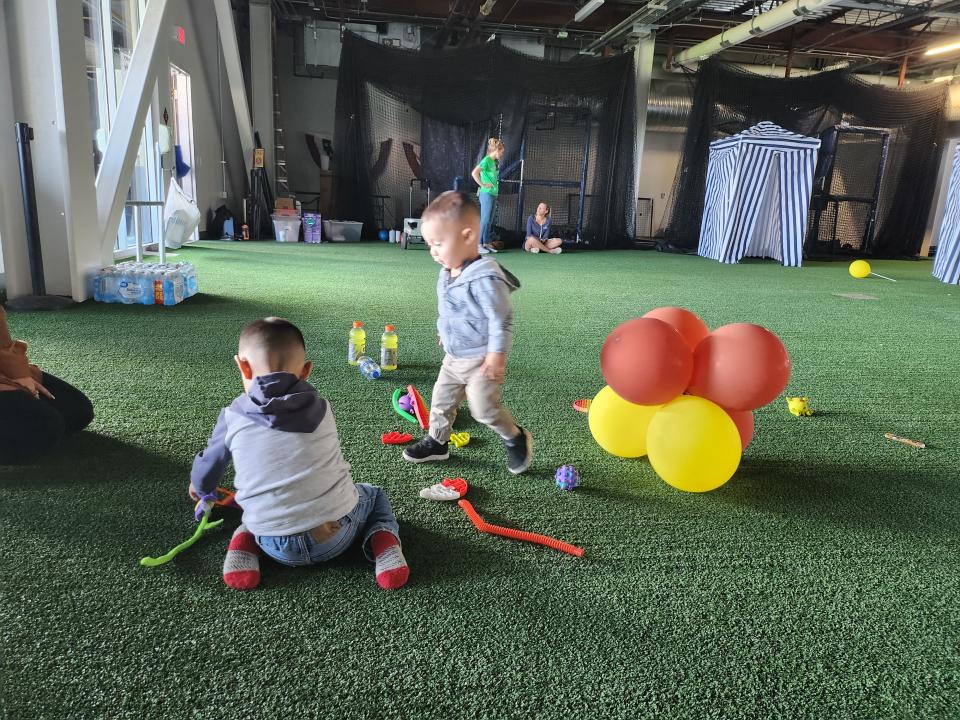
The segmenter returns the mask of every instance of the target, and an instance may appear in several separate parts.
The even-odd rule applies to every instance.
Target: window
[[[146,0],[83,0],[82,11],[91,112],[92,144],[95,172],[99,171],[102,155],[106,149],[122,90],[133,54]],[[127,201],[162,200],[160,165],[153,131],[154,121],[152,107],[146,116],[134,170],[127,196]],[[146,245],[160,236],[161,212],[156,208],[139,208],[127,206],[119,225],[115,250],[124,253],[136,245],[136,233],[140,232]]]

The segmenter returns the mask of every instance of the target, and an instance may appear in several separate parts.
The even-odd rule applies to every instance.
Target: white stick
[[[894,279],[883,275],[872,272],[870,274],[877,277],[893,282],[897,282],[898,281]]]

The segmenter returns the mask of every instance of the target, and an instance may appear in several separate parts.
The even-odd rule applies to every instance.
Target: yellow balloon
[[[868,277],[871,273],[871,266],[866,260],[854,260],[849,267],[849,273],[853,278],[862,279]]]
[[[650,462],[657,474],[672,487],[688,492],[706,492],[720,487],[732,477],[740,463],[742,448],[739,433],[734,422],[722,408],[714,403],[696,396],[681,396],[664,405],[651,419],[647,434],[647,448]]]
[[[647,451],[647,428],[652,418],[663,405],[648,406],[635,404],[621,398],[609,386],[605,386],[592,401],[589,408],[588,419],[590,430],[595,440],[604,450],[613,455],[626,458],[642,457]]]

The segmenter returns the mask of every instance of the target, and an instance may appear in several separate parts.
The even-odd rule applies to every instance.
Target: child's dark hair
[[[451,190],[441,194],[423,211],[421,220],[425,221],[437,218],[445,220],[464,220],[472,216],[479,218],[480,212],[478,207],[471,194],[460,191]]]
[[[302,332],[291,322],[285,319],[277,317],[269,317],[253,321],[242,330],[239,340],[240,351],[258,349],[271,360],[271,364],[285,364],[291,353],[301,350],[306,351],[305,341]]]

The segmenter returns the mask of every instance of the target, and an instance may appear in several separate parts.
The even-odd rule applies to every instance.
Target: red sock
[[[260,550],[252,534],[241,524],[234,533],[230,542],[224,563],[223,576],[225,583],[233,589],[244,590],[256,588],[259,584],[261,577],[259,565],[259,558]]]
[[[385,531],[379,531],[370,537],[370,546],[374,555],[376,580],[380,587],[386,590],[394,590],[403,587],[409,578],[409,568],[403,555],[398,539],[390,533]]]

